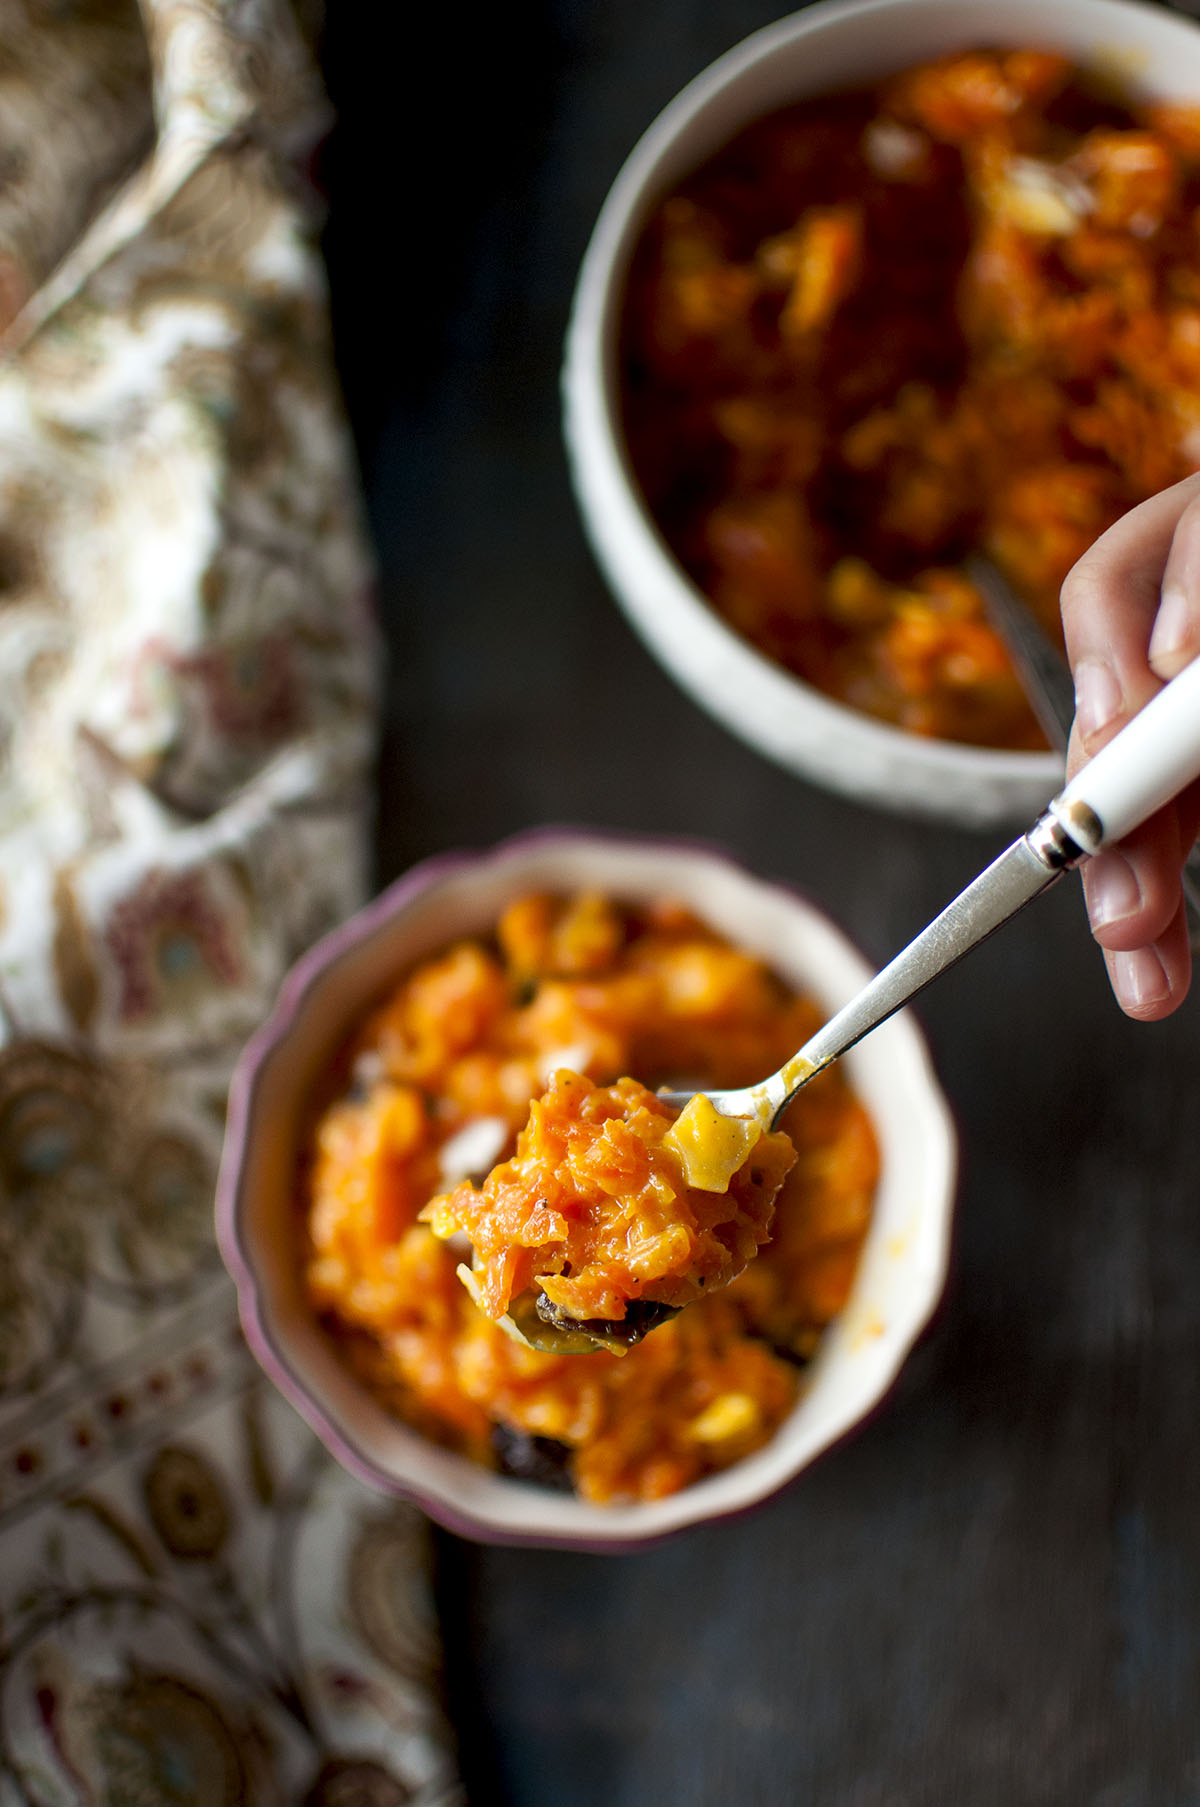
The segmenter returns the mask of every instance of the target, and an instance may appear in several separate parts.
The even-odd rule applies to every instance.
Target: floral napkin
[[[331,373],[324,291],[296,171],[325,125],[324,103],[300,29],[278,0],[0,0],[0,1803],[448,1805],[461,1799],[436,1684],[438,1657],[423,1524],[416,1512],[370,1497],[334,1466],[250,1364],[212,1238],[212,1193],[229,1069],[297,952],[361,900],[378,664],[352,462]]]

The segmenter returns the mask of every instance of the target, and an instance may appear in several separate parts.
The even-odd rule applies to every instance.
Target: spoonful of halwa
[[[772,1126],[799,1089],[1084,858],[1121,839],[1200,774],[1200,665],[1198,659],[1173,679],[1069,782],[1034,824],[770,1078],[739,1090],[653,1094],[631,1078],[601,1088],[569,1070],[555,1073],[549,1092],[534,1103],[512,1160],[493,1170],[480,1188],[464,1181],[421,1213],[441,1237],[464,1232],[474,1248],[474,1266],[458,1270],[480,1308],[537,1347],[625,1349],[673,1312],[734,1279],[768,1237],[774,1199],[795,1157],[789,1140]]]
[[[472,1244],[475,1265],[457,1270],[479,1308],[533,1346],[566,1354],[602,1347],[622,1353],[682,1307],[735,1279],[769,1236],[776,1195],[797,1156],[788,1137],[753,1118],[723,1117],[699,1094],[681,1112],[632,1078],[599,1087],[578,1073],[561,1068],[542,1097],[534,1101],[512,1159],[495,1168],[479,1187],[465,1179],[421,1213],[442,1239],[462,1232]]]

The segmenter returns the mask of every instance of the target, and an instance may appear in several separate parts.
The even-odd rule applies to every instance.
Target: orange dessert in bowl
[[[785,17],[732,48],[671,101],[632,150],[602,206],[577,281],[563,374],[564,426],[574,488],[591,543],[616,597],[656,657],[726,727],[800,775],[876,804],[979,826],[1035,814],[1061,782],[1061,757],[1046,749],[965,568],[968,555],[986,553],[1051,627],[1062,574],[1119,513],[1200,463],[1200,366],[1193,350],[1200,265],[1193,221],[1200,194],[1200,33],[1191,19],[1119,0],[840,0]]]
[[[743,1269],[620,1351],[535,1350],[477,1307],[458,1276],[473,1254],[460,1229],[442,1239],[423,1213],[514,1157],[532,1109],[565,1070],[581,1080],[553,1133],[580,1134],[586,1099],[600,1100],[582,1135],[603,1134],[613,1086],[623,1121],[643,1103],[653,1121],[647,1164],[673,1127],[685,1149],[662,1170],[678,1200],[726,1214],[716,1183],[739,1170],[738,1150],[658,1114],[660,1083],[753,1083],[863,987],[870,970],[835,927],[793,891],[756,878],[711,848],[555,828],[423,863],[301,958],[234,1075],[217,1203],[217,1229],[251,1350],[343,1466],[375,1488],[413,1499],[450,1529],[487,1541],[621,1551],[739,1511],[775,1492],[880,1403],[942,1291],[956,1179],[955,1133],[921,1039],[908,1013],[900,1013],[798,1096],[781,1127],[796,1156],[778,1192],[766,1239]],[[582,1166],[596,1205],[624,1193],[633,1243],[660,1233],[652,1215],[637,1159]],[[561,1249],[541,1243],[536,1272],[562,1276]],[[757,1203],[729,1247],[746,1249],[760,1234]],[[651,1097],[616,1082],[635,1073]]]
[[[1066,55],[1034,45],[955,51],[861,89],[798,102],[750,124],[656,206],[633,252],[621,337],[622,407],[633,470],[653,516],[683,568],[733,627],[774,660],[832,697],[917,735],[1017,750],[1045,745],[1007,657],[961,564],[969,551],[987,551],[1052,631],[1058,633],[1058,592],[1069,568],[1119,515],[1200,465],[1200,108],[1140,99]]]
[[[800,1370],[847,1296],[870,1217],[879,1161],[869,1118],[839,1073],[826,1074],[792,1104],[779,1131],[702,1117],[703,1101],[678,1114],[625,1069],[662,1081],[686,1071],[713,1085],[746,1082],[785,1059],[817,1023],[814,1006],[675,902],[632,907],[590,891],[572,897],[535,893],[513,901],[491,935],[459,942],[415,967],[363,1025],[348,1051],[347,1082],[317,1116],[306,1188],[308,1295],[351,1363],[407,1420],[485,1463],[550,1467],[593,1503],[656,1498],[740,1458],[770,1436],[797,1398]],[[463,1154],[488,1176],[444,1186]]]

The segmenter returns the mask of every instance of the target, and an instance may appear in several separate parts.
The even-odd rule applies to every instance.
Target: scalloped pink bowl
[[[846,1057],[851,1081],[872,1115],[882,1149],[882,1174],[874,1218],[847,1308],[823,1340],[792,1414],[764,1450],[666,1500],[603,1508],[494,1473],[430,1442],[385,1411],[342,1362],[304,1300],[300,1281],[295,1176],[314,1087],[350,1028],[404,971],[457,936],[489,929],[508,900],[527,890],[596,887],[628,899],[680,897],[714,927],[756,952],[831,1012],[858,990],[871,971],[841,933],[795,892],[757,879],[716,851],[681,843],[617,838],[586,831],[542,830],[479,853],[448,854],[418,866],[303,957],[283,985],[275,1011],[244,1052],[233,1079],[216,1208],[219,1243],[236,1286],[244,1332],[260,1365],[346,1468],[377,1489],[413,1500],[448,1529],[482,1541],[609,1551],[644,1547],[687,1526],[738,1513],[765,1500],[868,1414],[883,1398],[942,1293],[948,1254],[957,1172],[955,1131],[921,1036],[907,1012],[891,1020]]]

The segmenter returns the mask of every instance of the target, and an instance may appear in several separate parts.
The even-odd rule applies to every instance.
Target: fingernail
[[[1116,674],[1107,663],[1091,659],[1082,659],[1074,670],[1075,688],[1076,721],[1079,732],[1085,740],[1100,731],[1119,715],[1122,703],[1122,690]]]
[[[1148,660],[1153,665],[1157,661],[1170,661],[1189,648],[1194,637],[1191,605],[1187,596],[1181,587],[1174,584],[1164,590],[1153,626],[1148,649]]]
[[[1111,972],[1113,988],[1120,1004],[1127,1011],[1144,1009],[1169,997],[1171,988],[1164,968],[1155,949],[1150,946],[1133,951],[1117,953],[1111,956]]]
[[[1115,849],[1108,849],[1087,862],[1084,878],[1086,901],[1090,923],[1094,930],[1127,919],[1141,907],[1141,892],[1136,873],[1127,859]]]

